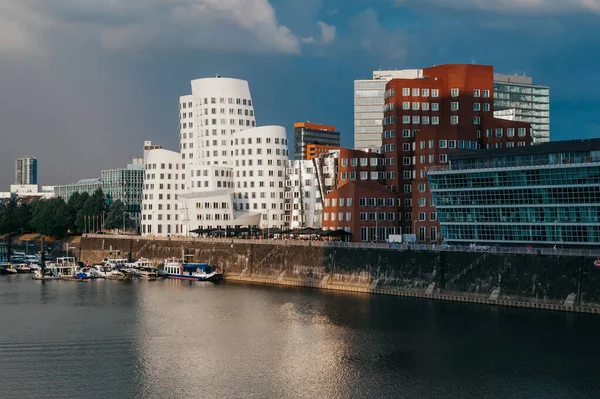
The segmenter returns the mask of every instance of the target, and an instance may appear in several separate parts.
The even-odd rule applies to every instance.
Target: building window
[[[524,128],[518,128],[518,136],[520,137],[524,137],[526,134],[526,129]]]
[[[421,105],[421,109],[424,111],[429,111],[430,107],[429,108],[429,103],[427,102],[423,102]]]
[[[439,140],[439,148],[442,149],[448,148],[447,147],[447,140]]]
[[[480,89],[474,89],[473,92],[473,97],[480,97],[481,93]]]
[[[360,228],[361,234],[361,241],[368,241],[368,228],[366,227],[362,227]]]
[[[410,138],[411,136],[411,130],[409,129],[403,129],[403,138]]]
[[[412,123],[415,124],[419,124],[420,122],[420,117],[418,116],[412,116]]]
[[[439,90],[437,89],[432,89],[431,92],[431,96],[433,97],[437,97],[435,98],[439,97]]]
[[[420,89],[418,88],[413,88],[412,91],[412,96],[417,97],[420,95]]]
[[[439,125],[439,117],[435,116],[432,116],[431,119],[431,124],[434,125]]]
[[[481,109],[481,104],[479,103],[474,103],[473,106],[473,110],[476,111],[480,111]]]
[[[454,125],[458,124],[458,115],[452,115],[450,118],[451,125],[452,124]]]
[[[422,221],[426,221],[426,212],[419,212],[418,217],[419,219],[417,220]]]
[[[429,116],[422,116],[421,121],[421,123],[426,125],[429,124],[430,120]]]
[[[474,125],[480,125],[481,121],[479,116],[475,116],[474,115],[473,120]]]
[[[429,89],[422,89],[422,96],[424,97],[428,97],[429,95]]]
[[[410,96],[410,88],[402,88],[402,95],[405,96]]]
[[[439,103],[431,103],[431,111],[439,111]]]
[[[411,150],[411,144],[409,143],[403,143],[403,151],[408,152],[412,151]]]
[[[447,163],[447,154],[440,154],[439,157],[440,163]]]
[[[436,212],[432,212],[431,214],[430,212],[430,221],[437,221],[437,214]]]
[[[360,215],[360,220],[363,221],[367,221],[367,213],[365,212],[361,212]]]
[[[483,111],[485,112],[489,112],[490,110],[490,104],[488,103],[484,103],[483,106]]]
[[[498,137],[503,137],[503,129],[501,128],[496,128],[495,131],[495,136]]]
[[[414,110],[418,111],[420,108],[420,103],[418,102],[413,102],[412,105],[412,110]]]
[[[515,133],[515,129],[513,128],[507,128],[507,137],[514,137]]]
[[[459,88],[452,88],[451,91],[451,97],[458,97],[459,95]]]
[[[451,102],[451,110],[454,111],[458,111],[459,109],[459,102]]]
[[[403,124],[410,124],[410,121],[411,119],[409,115],[403,115],[402,120],[403,120]]]
[[[490,91],[488,90],[483,90],[483,98],[490,98]]]
[[[455,149],[456,147],[456,140],[449,140],[448,143],[448,148],[451,149]]]
[[[406,101],[402,103],[402,109],[405,110],[410,110],[410,102]]]

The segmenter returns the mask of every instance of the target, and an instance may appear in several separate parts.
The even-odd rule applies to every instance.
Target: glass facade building
[[[533,137],[534,143],[548,142],[550,139],[550,91],[549,87],[540,85],[534,85],[531,77],[499,74],[494,74],[494,102],[495,116],[499,118],[525,122],[530,123],[533,130]]]
[[[339,148],[340,144],[340,133],[336,131],[335,126],[331,126],[308,122],[299,122],[294,124],[294,160],[303,160],[307,159],[307,146],[313,144],[328,146]]]
[[[449,165],[446,169],[429,170],[428,177],[444,239],[449,242],[460,243],[479,243],[517,245],[539,244],[573,246],[600,245],[600,139],[545,143],[536,146],[461,152],[449,155]]]
[[[24,158],[20,158],[15,161],[15,185],[37,185],[37,159],[32,157],[26,157]]]

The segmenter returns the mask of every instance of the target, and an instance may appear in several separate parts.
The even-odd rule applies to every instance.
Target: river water
[[[600,398],[599,362],[600,358],[600,317],[387,297],[331,293],[312,290],[229,284],[194,283],[177,281],[137,282],[95,281],[84,283],[60,281],[38,282],[24,276],[0,276],[0,398],[420,398]]]

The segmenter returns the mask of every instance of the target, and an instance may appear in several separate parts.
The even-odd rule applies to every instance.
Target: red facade
[[[365,241],[384,241],[389,234],[395,234],[397,229],[397,209],[395,195],[380,184],[374,181],[351,181],[326,195],[324,199],[323,216],[323,228],[333,230],[342,229],[352,233],[351,240],[356,242]]]
[[[397,209],[400,219],[397,224],[399,234],[417,234],[418,242],[430,242],[439,240],[439,226],[427,179],[427,169],[447,165],[447,153],[455,151],[505,147],[510,146],[532,145],[531,128],[528,123],[501,120],[493,117],[493,70],[492,66],[472,65],[441,65],[424,70],[422,79],[393,79],[386,85],[383,144],[385,171],[383,184],[397,197]]]
[[[384,159],[383,154],[374,152],[367,152],[359,150],[345,148],[341,148],[339,156],[338,173],[338,186],[342,186],[351,181],[374,181],[383,184]]]

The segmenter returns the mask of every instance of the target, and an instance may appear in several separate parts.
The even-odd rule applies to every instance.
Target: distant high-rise
[[[314,144],[325,146],[332,146],[332,148],[339,148],[340,144],[340,133],[336,131],[337,127],[308,122],[299,122],[294,124],[294,160],[302,160],[307,159],[307,145]]]
[[[16,160],[15,165],[15,185],[37,185],[37,159],[32,157],[24,157]]]
[[[533,84],[532,78],[527,76],[509,75],[494,73],[494,106],[495,112],[494,116],[498,118],[524,122],[531,124],[533,131],[533,139],[534,143],[546,142],[550,141],[550,90],[548,86],[537,85]]]

